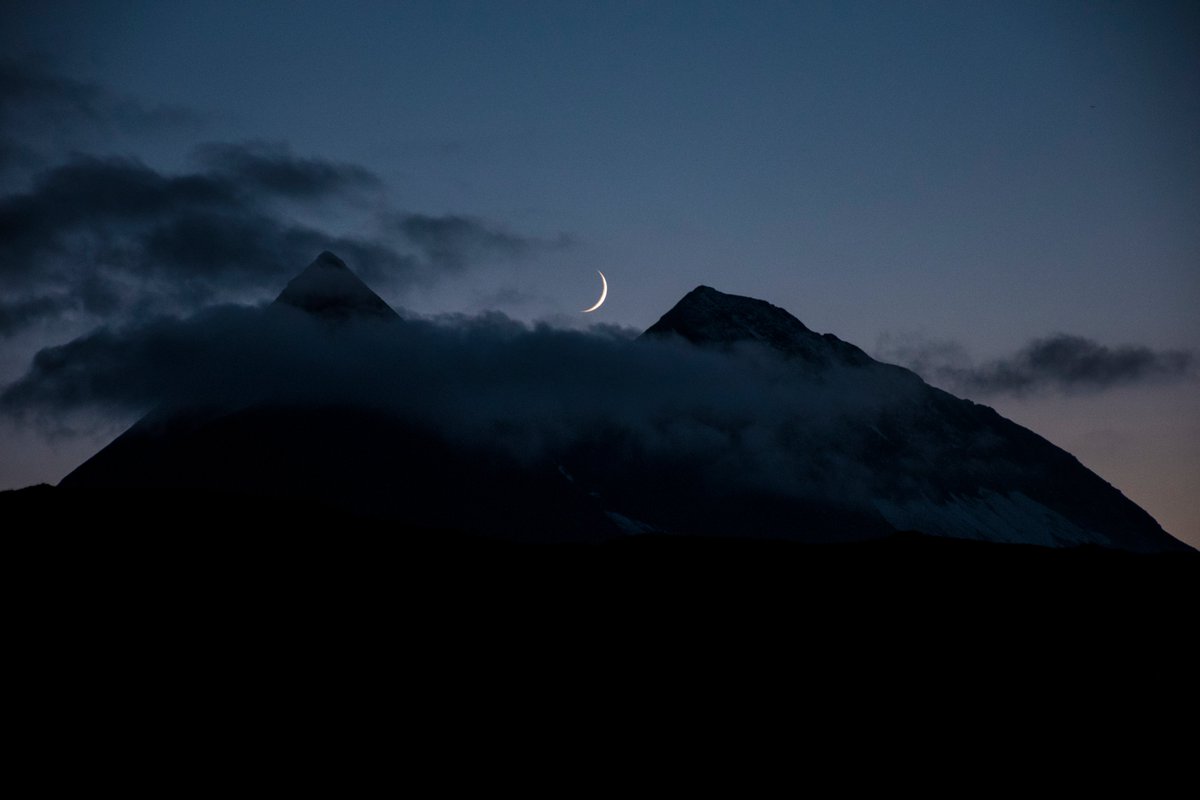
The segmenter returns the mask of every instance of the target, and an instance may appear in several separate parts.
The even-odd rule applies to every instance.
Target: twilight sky
[[[500,312],[567,328],[603,323],[645,329],[697,283],[765,299],[883,359],[912,366],[930,382],[989,405],[1067,449],[1149,511],[1169,532],[1200,547],[1200,72],[1200,11],[1194,3],[523,3],[174,3],[26,3],[8,0],[0,18],[0,387],[20,378],[40,348],[158,314],[187,315],[213,303],[267,301],[321,250],[332,249],[394,306],[419,314]],[[101,413],[85,428],[25,417],[0,419],[0,489],[57,480],[131,421]],[[611,281],[608,303],[594,315],[578,314],[598,296],[597,268]]]

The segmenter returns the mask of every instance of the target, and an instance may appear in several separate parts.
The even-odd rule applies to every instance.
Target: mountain
[[[475,439],[377,404],[368,407],[340,402],[281,405],[262,403],[234,408],[159,408],[63,479],[61,487],[74,490],[195,490],[269,499],[287,509],[302,501],[346,514],[427,529],[450,529],[516,540],[598,541],[642,533],[824,542],[870,541],[909,530],[936,537],[1058,547],[1085,545],[1148,552],[1182,549],[1150,516],[1066,452],[988,408],[935,389],[909,370],[875,361],[860,349],[831,335],[814,333],[781,307],[701,286],[689,293],[623,353],[632,360],[651,350],[657,358],[715,354],[717,365],[764,364],[774,377],[755,386],[758,393],[784,383],[811,401],[768,422],[737,418],[696,419],[649,414],[635,424],[614,418],[566,437],[552,429],[555,444],[539,450],[506,446],[532,436],[527,429],[499,421],[487,428],[493,439]],[[286,286],[275,305],[298,308],[338,330],[357,319],[387,318],[408,326],[337,257],[325,252]],[[663,446],[682,429],[701,431],[677,446]],[[709,395],[735,394],[746,387],[705,387]],[[418,394],[429,389],[415,383],[406,390]]]
[[[868,477],[868,502],[893,528],[949,537],[1055,546],[1091,544],[1141,551],[1171,550],[1180,546],[1150,515],[1062,449],[986,407],[930,386],[909,370],[875,361],[860,349],[829,334],[816,334],[786,311],[762,300],[726,294],[702,285],[691,292],[644,333],[643,337],[678,337],[702,347],[728,347],[742,342],[761,345],[783,355],[799,369],[815,377],[852,374],[862,378],[855,385],[860,393],[892,397],[877,413],[859,417],[860,426],[829,442],[830,448]],[[863,399],[846,395],[848,404]]]
[[[388,318],[398,318],[396,312],[381,298],[355,275],[340,258],[328,251],[324,251],[307,267],[287,284],[274,303],[278,305],[290,306],[325,318],[342,319],[360,315]]]
[[[875,363],[865,352],[831,334],[818,335],[786,311],[762,300],[723,293],[710,287],[701,285],[690,292],[642,335],[649,338],[675,335],[700,346],[725,345],[737,342],[758,342],[788,356],[818,367],[836,364],[859,367]]]

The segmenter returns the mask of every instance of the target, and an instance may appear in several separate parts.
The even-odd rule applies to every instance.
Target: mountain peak
[[[858,348],[830,334],[817,334],[787,311],[763,300],[725,293],[705,285],[699,285],[687,294],[642,335],[649,337],[676,335],[698,345],[725,345],[746,341],[757,341],[788,356],[797,357],[814,364],[829,365],[837,363],[861,366],[872,362],[871,358]]]
[[[273,303],[277,305],[288,305],[325,318],[344,319],[354,316],[372,316],[384,318],[394,318],[398,316],[392,308],[351,271],[344,261],[330,251],[323,251],[313,262],[289,282]]]
[[[332,252],[327,250],[321,252],[317,257],[313,263],[329,267],[345,269],[349,270],[345,262]]]

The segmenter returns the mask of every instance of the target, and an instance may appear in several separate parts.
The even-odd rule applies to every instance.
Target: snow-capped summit
[[[690,292],[643,334],[650,337],[677,335],[695,344],[726,344],[744,341],[757,341],[785,354],[819,365],[839,364],[856,366],[869,365],[873,360],[857,347],[841,340],[831,334],[817,334],[785,310],[762,300],[724,293],[702,284]]]
[[[354,274],[340,258],[328,251],[324,251],[307,267],[289,282],[273,303],[289,305],[322,317],[340,319],[361,315],[391,318],[399,316],[390,306]]]

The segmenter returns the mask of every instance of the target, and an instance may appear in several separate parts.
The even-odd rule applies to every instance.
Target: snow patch
[[[652,533],[658,530],[655,526],[649,524],[623,515],[613,511],[606,511],[605,514],[617,527],[625,533],[632,535]]]
[[[1084,544],[1113,544],[1111,540],[1098,532],[1083,529],[1058,513],[1018,491],[1001,494],[984,489],[976,497],[955,496],[947,503],[938,503],[926,498],[900,503],[876,499],[875,506],[888,522],[900,530],[915,530],[936,536],[1060,547]]]

